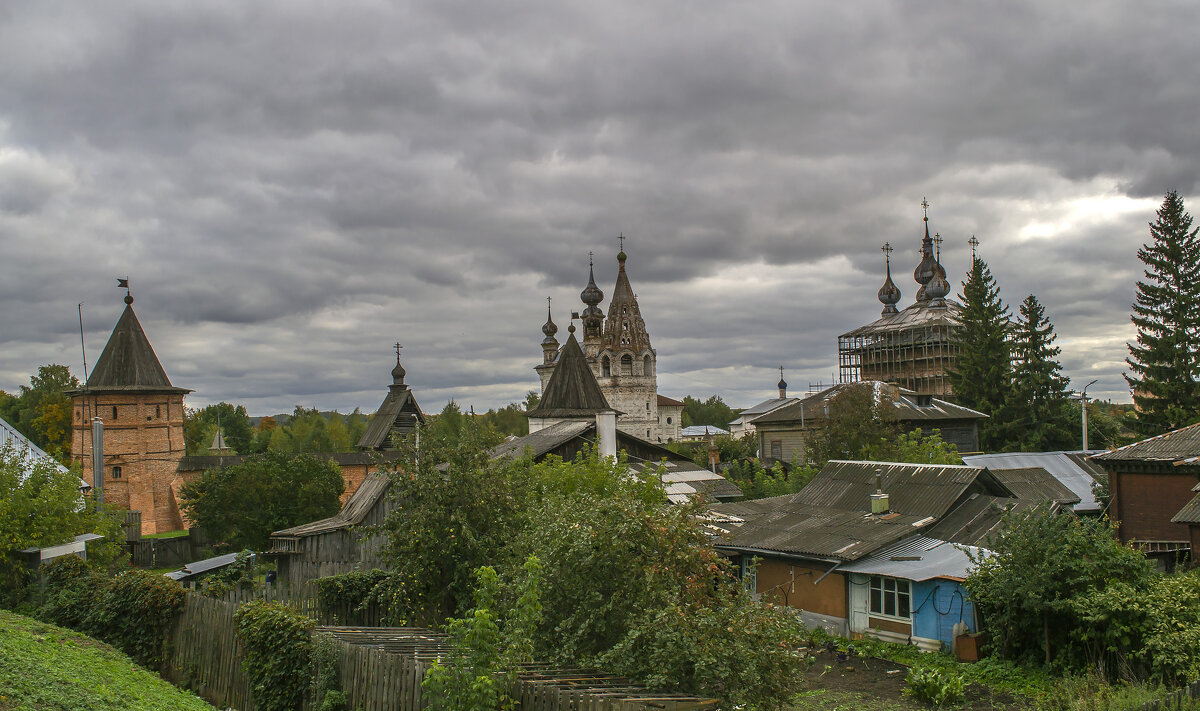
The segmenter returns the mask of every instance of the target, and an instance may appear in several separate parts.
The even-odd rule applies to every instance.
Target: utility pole
[[[1089,387],[1099,381],[1093,380],[1083,387],[1080,395],[1082,415],[1082,448],[1084,452],[1088,451],[1088,429],[1087,420],[1088,422],[1086,390]]]
[[[103,508],[104,500],[103,442],[103,423],[100,417],[94,417],[92,423],[92,448],[93,470],[93,488],[95,500],[99,508]]]

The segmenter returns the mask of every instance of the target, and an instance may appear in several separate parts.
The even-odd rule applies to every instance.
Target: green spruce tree
[[[1006,405],[1002,411],[999,424],[1007,450],[1031,452],[1070,449],[1075,444],[1075,433],[1072,427],[1074,416],[1067,388],[1069,380],[1061,375],[1061,366],[1057,359],[1061,349],[1053,345],[1056,335],[1043,307],[1032,293],[1021,304],[1017,321],[1014,325],[1011,342],[1013,354],[1012,382]]]
[[[1200,240],[1179,194],[1172,190],[1166,195],[1155,222],[1150,223],[1151,242],[1140,249],[1137,256],[1145,265],[1145,280],[1138,282],[1132,318],[1137,328],[1137,342],[1129,344],[1130,355],[1126,360],[1132,372],[1125,375],[1138,411],[1131,424],[1143,435],[1155,435],[1200,421]]]
[[[957,356],[955,367],[948,373],[955,402],[991,416],[980,425],[979,444],[984,451],[1003,448],[1004,442],[1000,418],[1001,411],[1008,399],[1011,380],[1010,314],[1008,308],[1002,301],[990,270],[983,260],[976,257],[967,279],[963,284],[963,308],[960,328],[956,336]]]

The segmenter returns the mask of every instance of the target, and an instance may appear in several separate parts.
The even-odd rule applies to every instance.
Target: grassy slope
[[[192,694],[181,690],[133,663],[128,657],[109,646],[77,633],[5,611],[0,610],[0,711],[50,710],[63,711],[87,711],[103,709],[209,711],[214,708]]]

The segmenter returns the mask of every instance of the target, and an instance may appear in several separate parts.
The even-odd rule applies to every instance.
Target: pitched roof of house
[[[748,519],[721,537],[716,544],[717,548],[739,550],[745,552],[763,551],[849,562],[920,531],[933,521],[928,517],[896,513],[878,516],[863,512],[793,502],[785,508],[765,512]],[[723,510],[731,504],[715,508]]]
[[[989,471],[1012,492],[1015,498],[1032,503],[1052,502],[1061,504],[1072,505],[1080,502],[1080,497],[1060,482],[1043,467],[1027,467],[1012,469],[994,469]]]
[[[514,438],[501,443],[492,449],[490,453],[493,458],[509,456],[521,456],[528,448],[534,458],[540,457],[567,443],[576,437],[593,432],[595,428],[595,420],[580,419],[558,422],[523,436]]]
[[[1001,484],[985,468],[960,465],[927,465],[900,463],[831,460],[795,497],[795,503],[817,506],[829,506],[847,510],[861,511],[870,509],[870,494],[875,492],[876,471],[881,474],[883,492],[889,494],[891,510],[908,515],[942,517],[969,488],[978,485],[981,492],[999,496],[1010,496],[1011,492]]]
[[[1198,423],[1093,456],[1090,458],[1105,464],[1116,462],[1126,462],[1169,463],[1178,465],[1195,463],[1200,456],[1200,423]]]
[[[711,435],[717,436],[724,435],[729,435],[730,431],[711,425],[692,425],[694,426],[683,427],[680,433],[682,437],[703,437]]]
[[[1009,510],[1034,508],[1035,504],[1011,497],[995,496],[972,492],[960,504],[949,511],[927,530],[928,535],[958,544],[986,546],[993,537],[999,533],[1002,527],[1004,514]]]
[[[963,456],[964,463],[973,466],[984,466],[997,475],[1002,470],[1038,467],[1046,471],[1079,498],[1079,502],[1073,505],[1073,510],[1080,512],[1100,511],[1101,507],[1092,490],[1098,477],[1106,476],[1100,467],[1086,459],[1086,452],[1014,452]]]
[[[989,417],[980,412],[936,398],[930,398],[928,405],[921,405],[916,392],[878,381],[860,381],[855,383],[842,383],[782,406],[774,408],[752,420],[753,424],[784,423],[821,419],[827,417],[827,404],[836,396],[853,388],[870,386],[875,388],[876,397],[889,396],[892,402],[895,419],[907,422],[932,422],[955,419],[981,419]]]
[[[865,336],[908,328],[943,325],[950,326],[958,326],[961,321],[962,306],[951,299],[944,299],[944,305],[935,305],[930,302],[917,302],[894,314],[890,314],[868,324],[841,335],[840,338],[848,338]]]
[[[148,340],[132,308],[132,297],[126,297],[126,306],[85,385],[87,391],[138,391],[188,393],[188,389],[173,387]]]
[[[658,394],[657,397],[657,403],[659,407],[684,407],[686,403]]]
[[[563,418],[592,416],[599,412],[612,410],[600,389],[595,377],[572,331],[560,352],[556,366],[536,407],[526,413],[529,418]]]
[[[763,401],[743,410],[739,414],[739,419],[745,419],[747,422],[757,416],[765,414],[790,403],[797,402],[800,398],[790,397],[774,398]]]

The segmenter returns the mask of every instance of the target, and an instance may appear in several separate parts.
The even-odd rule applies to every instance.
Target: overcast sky
[[[535,390],[547,295],[563,335],[587,279],[588,251],[596,252],[596,281],[611,295],[618,233],[627,235],[628,270],[658,356],[660,393],[676,397],[718,395],[743,408],[772,395],[781,363],[794,392],[832,379],[838,334],[878,318],[884,242],[891,242],[902,307],[913,301],[924,196],[956,293],[969,266],[971,234],[1012,307],[1036,293],[1058,331],[1064,369],[1076,387],[1099,378],[1088,394],[1129,402],[1123,378],[1140,247],[1165,191],[1177,189],[1195,214],[1200,153],[1197,125],[1200,4],[1103,2],[591,2],[170,2],[142,2],[12,3],[0,13],[0,388],[14,393],[41,364],[59,362],[82,374],[76,304],[82,302],[90,366],[123,309],[116,277],[130,277],[138,315],[174,385],[193,389],[192,407],[227,399],[261,415],[304,407],[375,410],[389,382],[396,340],[420,404],[436,413],[450,398],[481,411]]]

